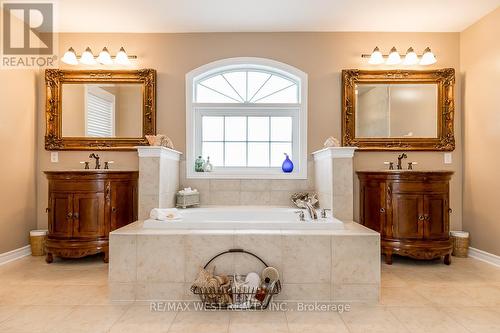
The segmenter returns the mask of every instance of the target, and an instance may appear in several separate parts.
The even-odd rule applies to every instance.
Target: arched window
[[[231,58],[208,64],[192,71],[186,76],[187,106],[187,161],[187,178],[307,178],[307,75],[294,67],[268,59],[256,58]],[[211,173],[196,172],[194,167],[196,156],[208,157],[215,168]],[[295,164],[294,171],[290,174],[285,174],[280,170],[286,152]]]

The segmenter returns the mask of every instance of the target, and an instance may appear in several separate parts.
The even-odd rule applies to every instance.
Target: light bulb
[[[80,62],[83,64],[88,65],[94,65],[97,63],[91,50],[88,46],[83,53],[80,58]]]
[[[71,65],[77,65],[78,63],[78,62],[75,51],[74,50],[71,46],[65,53],[61,59],[64,63]]]
[[[418,64],[419,60],[417,55],[412,47],[411,47],[408,49],[403,62],[404,65],[414,65]]]
[[[424,53],[420,61],[420,65],[430,65],[436,63],[437,60],[429,47],[427,47],[424,51]]]
[[[376,65],[381,64],[384,62],[383,56],[378,47],[375,47],[369,59],[368,63]]]
[[[130,65],[130,61],[127,54],[124,49],[125,48],[121,47],[115,58],[115,63],[121,65]]]
[[[113,61],[110,54],[108,50],[105,46],[102,51],[99,54],[97,58],[97,61],[102,64],[105,65],[112,65],[113,63]]]
[[[386,62],[387,65],[395,65],[401,63],[401,58],[395,47],[392,47],[390,53]]]

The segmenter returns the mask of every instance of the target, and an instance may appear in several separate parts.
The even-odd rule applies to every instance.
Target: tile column
[[[180,152],[165,147],[155,146],[137,146],[139,161],[139,184],[138,188],[139,196],[138,204],[139,212],[138,210],[139,219],[144,219],[148,217],[149,213],[152,208],[168,208],[175,207],[175,196],[179,186],[179,174]]]
[[[315,166],[315,189],[319,195],[320,205],[324,208],[331,208],[334,216],[343,221],[353,221],[353,158],[356,147],[332,147],[320,150],[313,153]]]

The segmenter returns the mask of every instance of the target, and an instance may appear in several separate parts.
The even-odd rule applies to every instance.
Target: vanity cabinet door
[[[361,217],[360,215],[361,224],[380,233],[384,227],[385,223],[385,194],[384,190],[385,186],[385,182],[375,181],[367,181],[362,183],[360,195]]]
[[[419,239],[423,238],[424,232],[424,218],[423,214],[424,208],[424,204],[423,195],[419,194],[402,194],[396,193],[392,195],[392,238],[415,239]]]
[[[449,234],[449,213],[448,194],[430,194],[428,195],[424,195],[424,212],[425,222],[424,237],[427,239],[447,239]]]
[[[64,238],[72,236],[73,226],[73,197],[71,193],[51,192],[49,202],[50,202],[49,215],[48,213],[49,219],[48,223],[50,235],[56,237],[62,237]]]
[[[137,208],[135,204],[136,188],[131,182],[120,181],[111,182],[110,207],[110,229],[108,232],[122,227],[137,220]]]
[[[73,233],[73,237],[80,237],[84,238],[97,237],[106,237],[106,232],[104,214],[104,193],[79,193],[74,195],[73,203],[74,211],[73,216],[74,222]]]

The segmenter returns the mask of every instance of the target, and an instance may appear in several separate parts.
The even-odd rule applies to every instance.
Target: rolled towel
[[[164,221],[170,220],[179,219],[181,218],[181,214],[179,212],[176,208],[165,208],[163,209],[159,208],[155,208],[151,210],[150,214],[150,218],[155,220]]]

